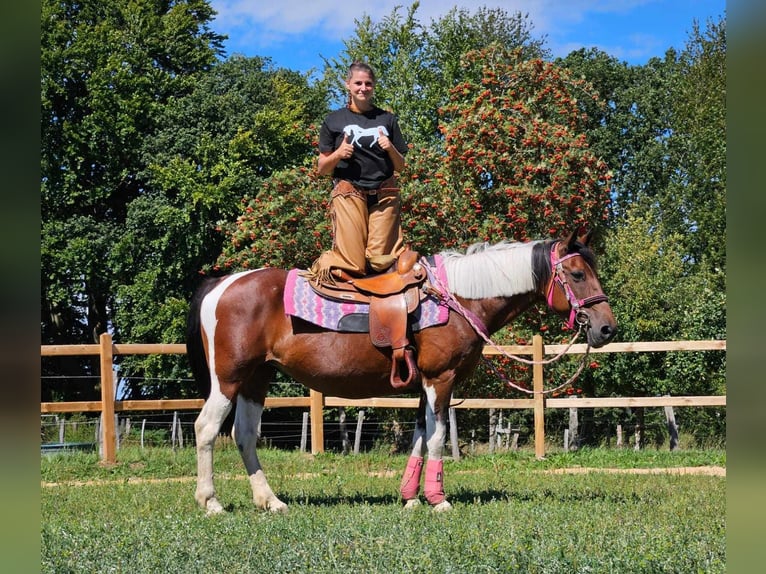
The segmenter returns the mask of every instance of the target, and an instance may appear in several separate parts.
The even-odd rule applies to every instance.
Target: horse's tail
[[[186,341],[187,355],[192,373],[203,398],[207,399],[211,389],[211,381],[209,369],[206,358],[202,339],[200,309],[203,299],[215,286],[219,281],[220,277],[209,277],[204,280],[191,299],[187,323]]]

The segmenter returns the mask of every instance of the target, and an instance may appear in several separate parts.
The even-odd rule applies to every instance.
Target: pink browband
[[[578,253],[570,253],[559,259],[556,257],[556,242],[551,247],[550,255],[551,269],[553,275],[547,295],[547,303],[550,308],[553,308],[553,294],[554,286],[557,282],[562,288],[570,305],[570,314],[566,325],[569,329],[573,328],[578,314],[581,308],[599,302],[608,301],[607,296],[601,293],[582,299],[577,298],[569,285],[563,270],[562,263],[566,260],[578,256],[582,256]]]

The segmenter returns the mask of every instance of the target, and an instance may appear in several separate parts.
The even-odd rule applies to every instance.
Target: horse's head
[[[555,311],[568,317],[567,323],[568,327],[585,326],[588,342],[593,347],[600,347],[610,342],[617,332],[617,324],[607,298],[604,294],[595,270],[595,263],[592,251],[588,248],[591,233],[578,237],[574,232],[565,239],[552,244],[550,254],[551,278],[546,290],[547,304]]]

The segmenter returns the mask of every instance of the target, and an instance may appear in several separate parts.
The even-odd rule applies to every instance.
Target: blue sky
[[[421,24],[428,26],[433,19],[443,15],[456,5],[472,12],[478,7],[501,8],[510,14],[520,11],[529,15],[535,37],[546,36],[546,45],[555,56],[564,56],[573,50],[583,47],[596,47],[619,59],[632,64],[643,64],[653,56],[662,56],[669,47],[683,49],[695,18],[704,30],[707,21],[725,17],[726,0],[483,0],[456,2],[441,0],[422,0],[416,14]],[[338,56],[344,48],[343,40],[352,38],[356,21],[367,13],[375,22],[390,14],[395,6],[410,6],[413,0],[358,0],[351,2],[332,0],[212,0],[211,4],[218,13],[212,25],[214,32],[230,36],[225,45],[228,55],[239,54],[270,57],[276,66],[306,72],[313,68],[320,72],[323,65],[322,56],[329,59]],[[399,11],[405,15],[406,7]]]

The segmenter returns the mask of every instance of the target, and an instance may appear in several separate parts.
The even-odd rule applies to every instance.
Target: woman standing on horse
[[[350,65],[346,81],[349,97],[347,106],[332,112],[326,117],[320,129],[318,169],[320,175],[332,174],[334,187],[331,196],[330,209],[333,243],[331,248],[320,255],[309,270],[309,277],[318,282],[333,281],[337,278],[345,280],[387,270],[404,249],[400,213],[400,196],[395,174],[404,168],[407,148],[395,115],[374,105],[373,98],[376,81],[374,71],[367,63],[355,62]]]

